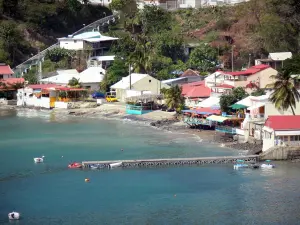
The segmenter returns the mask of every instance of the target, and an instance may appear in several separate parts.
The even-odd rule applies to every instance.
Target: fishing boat
[[[113,168],[122,166],[122,162],[116,162],[118,163],[113,163],[109,164],[109,168]]]
[[[43,157],[38,157],[34,158],[34,162],[37,163],[42,163],[43,161],[45,156],[41,156]]]
[[[8,216],[9,220],[19,220],[20,218],[20,213],[16,212],[12,211],[14,212],[9,213]]]
[[[70,164],[69,163],[68,168],[82,168],[82,164],[77,162],[75,162]]]
[[[271,160],[266,160],[265,162],[267,163],[261,164],[261,168],[274,168],[275,167],[272,163],[271,165]]]
[[[236,162],[238,163],[234,164],[234,169],[244,168],[248,168],[249,167],[247,163],[246,165],[244,162],[244,160],[237,160]]]

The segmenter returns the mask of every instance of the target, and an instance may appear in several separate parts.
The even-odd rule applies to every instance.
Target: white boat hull
[[[43,162],[43,158],[34,158],[34,162],[37,163],[42,163]]]
[[[109,164],[110,169],[111,168],[120,167],[122,164],[122,162],[117,162],[119,163],[115,163]]]
[[[234,169],[244,168],[248,168],[249,166],[246,164],[236,164],[235,166],[234,164]]]
[[[8,218],[11,220],[19,220],[20,218],[20,213],[16,212],[12,212],[8,214]]]
[[[271,164],[263,164],[262,163],[261,168],[274,168],[275,166]]]

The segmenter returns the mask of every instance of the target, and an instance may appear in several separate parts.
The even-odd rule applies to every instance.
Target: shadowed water
[[[31,225],[62,224],[78,225],[87,224],[298,224],[300,215],[298,211],[298,200],[300,196],[298,189],[300,182],[298,164],[284,163],[277,163],[277,168],[273,170],[247,170],[234,171],[232,165],[218,165],[162,168],[122,169],[95,171],[69,170],[66,165],[72,161],[95,160],[128,159],[229,155],[237,154],[238,152],[212,146],[208,146],[198,142],[198,138],[181,134],[163,133],[145,126],[140,126],[122,122],[93,120],[81,118],[62,118],[45,111],[40,112],[24,110],[17,113],[2,113],[0,119],[0,224],[8,224],[7,213],[13,210],[22,212],[22,219],[17,224]],[[33,164],[33,157],[45,155],[45,163]],[[85,183],[84,178],[89,178],[91,182]]]

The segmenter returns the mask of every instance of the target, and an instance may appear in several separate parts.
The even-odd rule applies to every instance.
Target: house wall
[[[275,141],[274,132],[270,133],[264,130],[263,131],[263,146],[262,150],[263,152],[266,151],[271,148],[275,146]]]
[[[148,75],[144,78],[138,81],[132,85],[132,89],[134,90],[141,91],[151,91],[152,94],[158,94],[162,93],[159,91],[163,88],[169,88],[169,85],[164,84],[160,81]]]
[[[0,74],[0,79],[4,79],[11,78],[14,76],[11,74]]]
[[[81,84],[83,88],[87,88],[90,87],[90,90],[94,91],[95,90],[99,90],[99,84],[101,83],[83,83]]]
[[[269,115],[293,115],[291,108],[289,108],[286,110],[285,111],[276,109],[273,103],[269,102],[267,104],[266,102],[265,109],[265,119],[267,119]],[[300,102],[296,102],[296,108],[294,110],[296,115],[300,115]]]
[[[59,41],[60,43],[60,48],[63,48],[71,50],[82,50],[84,46],[84,44],[83,40],[63,40]]]
[[[224,75],[220,74],[221,75],[216,75],[216,76],[213,74],[209,75],[209,76],[205,78],[205,86],[210,87],[215,86],[215,84],[223,84],[224,82]]]
[[[261,71],[255,74],[245,77],[245,80],[243,81],[229,80],[225,80],[224,83],[231,85],[235,87],[247,87],[245,86],[251,82],[258,83],[260,88],[264,88],[269,84],[274,83],[274,79],[270,78],[272,76],[277,74],[278,73],[275,69],[271,68],[267,68],[267,69]],[[251,89],[250,91],[252,91]]]

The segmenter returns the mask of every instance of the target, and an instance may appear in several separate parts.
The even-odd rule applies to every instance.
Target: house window
[[[0,79],[3,79],[3,75],[0,75]]]
[[[151,83],[151,80],[149,80],[149,83]]]
[[[288,136],[283,136],[283,138],[284,142],[288,142]]]
[[[74,40],[74,43],[77,43],[77,40]]]
[[[295,137],[297,136],[290,136],[290,141],[295,141]]]
[[[300,137],[299,136],[295,136],[294,141],[299,141],[300,139]]]

